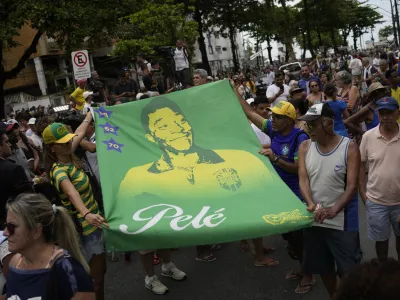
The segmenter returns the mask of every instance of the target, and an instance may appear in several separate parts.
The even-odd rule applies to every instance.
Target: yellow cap
[[[278,104],[271,108],[268,108],[269,110],[275,114],[279,115],[283,115],[288,117],[294,120],[296,120],[296,110],[292,104],[286,101],[280,101]]]
[[[46,127],[42,133],[42,136],[44,144],[61,143],[66,143],[68,142],[77,135],[70,133],[65,125],[60,123],[53,123]]]

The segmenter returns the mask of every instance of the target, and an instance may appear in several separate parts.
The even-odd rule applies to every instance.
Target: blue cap
[[[385,109],[393,111],[398,111],[399,109],[399,105],[396,99],[395,99],[391,97],[386,97],[382,98],[377,101],[376,102],[376,111],[383,109]]]

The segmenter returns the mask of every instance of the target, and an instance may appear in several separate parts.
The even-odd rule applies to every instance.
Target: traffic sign
[[[88,51],[86,50],[79,50],[81,51],[72,52],[71,54],[75,79],[77,80],[82,79],[86,79],[91,77],[91,72],[90,68]]]

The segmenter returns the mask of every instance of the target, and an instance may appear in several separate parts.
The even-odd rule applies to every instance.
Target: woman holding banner
[[[85,257],[89,264],[90,268],[90,272],[94,280],[94,287],[96,294],[96,300],[104,300],[104,276],[106,269],[106,258],[103,239],[103,233],[101,228],[108,225],[105,220],[101,215],[98,205],[93,195],[92,189],[87,175],[82,168],[82,163],[73,155],[76,149],[84,137],[87,129],[92,120],[92,116],[89,112],[85,119],[73,134],[69,132],[65,125],[58,123],[51,124],[45,128],[42,134],[44,145],[45,172],[49,175],[49,179],[59,192],[62,203],[73,219],[80,235]]]

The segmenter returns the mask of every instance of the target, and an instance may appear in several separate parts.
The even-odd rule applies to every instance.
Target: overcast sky
[[[390,11],[391,11],[390,4],[390,0],[368,0],[367,3],[374,7],[383,17],[384,23],[375,25],[373,34],[375,41],[378,41],[378,35],[379,29],[383,27],[388,25],[392,25],[392,23]],[[272,45],[272,53],[273,59],[277,59],[278,52],[277,48],[277,44],[275,41]],[[363,47],[365,47],[365,42],[371,40],[371,32],[370,32],[363,35],[361,39],[362,39]],[[301,49],[295,45],[296,56],[299,57],[301,56]],[[348,39],[349,46],[353,44],[351,33]],[[267,51],[265,49],[264,53],[264,58],[267,59],[268,55]],[[263,50],[267,47],[266,43],[263,44]],[[359,47],[360,40],[359,38],[357,46]],[[299,2],[302,0],[297,0],[293,3]],[[310,55],[309,51],[307,55],[307,56],[311,56]],[[253,43],[256,41],[252,40],[250,41]],[[400,0],[398,0],[398,1],[400,5]]]

